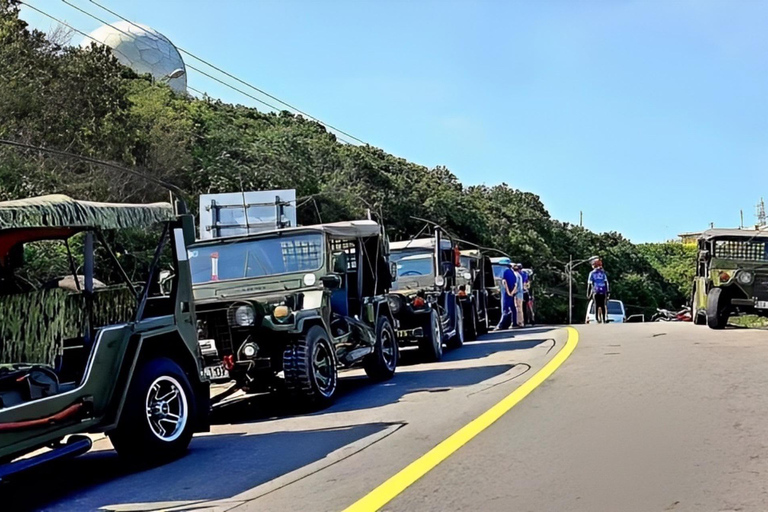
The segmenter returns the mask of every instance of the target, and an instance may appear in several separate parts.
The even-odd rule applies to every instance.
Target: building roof
[[[159,222],[174,219],[173,207],[168,203],[139,204],[105,203],[76,200],[64,195],[48,195],[32,198],[0,202],[0,230],[23,228],[77,228],[98,227],[104,229],[118,229],[147,226]]]

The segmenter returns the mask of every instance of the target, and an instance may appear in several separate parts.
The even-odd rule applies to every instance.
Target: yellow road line
[[[565,346],[540,370],[510,394],[489,409],[383,483],[368,494],[344,510],[344,512],[369,512],[378,510],[480,433],[496,421],[529,394],[553,373],[571,354],[578,343],[578,332],[572,327],[567,327],[567,340]]]

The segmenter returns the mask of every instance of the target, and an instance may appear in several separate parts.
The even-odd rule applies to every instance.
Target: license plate
[[[768,301],[756,301],[756,308],[761,309],[768,309]]]
[[[230,378],[228,373],[223,365],[217,365],[215,366],[209,366],[204,368],[204,374],[211,380],[222,380],[224,379],[229,380]]]

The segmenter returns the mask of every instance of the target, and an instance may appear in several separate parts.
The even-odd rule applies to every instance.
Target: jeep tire
[[[171,460],[180,456],[186,451],[193,434],[196,417],[196,400],[187,376],[177,363],[169,358],[159,357],[142,363],[132,379],[120,417],[116,428],[108,434],[113,445],[120,456],[134,463],[145,465]]]
[[[376,381],[382,381],[390,379],[394,376],[399,358],[397,338],[391,323],[387,317],[382,315],[378,319],[376,327],[376,339],[373,352],[364,359],[364,369],[369,378]]]
[[[698,294],[695,286],[694,289],[691,302],[691,309],[692,321],[694,325],[703,325],[707,323],[706,319],[706,315],[700,310],[698,302]]]
[[[477,317],[477,313],[474,302],[470,300],[467,304],[466,312],[468,312],[468,316],[464,314],[464,337],[465,341],[473,341],[477,339],[479,332],[479,323]]]
[[[465,337],[464,316],[461,303],[457,300],[455,304],[454,312],[455,310],[454,327],[455,333],[449,340],[447,345],[451,348],[459,348],[464,345]]]
[[[708,294],[706,311],[707,325],[713,329],[721,329],[725,328],[728,322],[729,314],[729,302],[727,298],[723,296],[723,289],[715,287],[710,290]]]
[[[434,309],[429,313],[428,320],[423,327],[424,331],[424,335],[419,342],[419,349],[424,360],[429,361],[439,361],[442,357],[443,352],[442,345],[442,327],[437,313]]]
[[[306,334],[287,345],[283,355],[283,366],[285,383],[287,391],[303,405],[314,406],[324,406],[330,403],[335,396],[338,383],[338,374],[334,348],[324,328],[318,325],[309,328]]]

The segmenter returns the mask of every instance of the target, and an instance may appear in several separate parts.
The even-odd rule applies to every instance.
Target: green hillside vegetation
[[[302,199],[298,221],[304,224],[361,218],[368,208],[384,222],[392,241],[415,235],[423,225],[410,217],[414,215],[436,221],[461,238],[503,250],[522,263],[536,269],[537,303],[540,322],[562,322],[567,316],[567,283],[564,267],[571,253],[576,260],[599,253],[612,281],[613,297],[623,299],[631,312],[652,312],[656,306],[676,307],[686,300],[689,274],[684,257],[672,246],[634,245],[617,233],[600,234],[552,219],[538,196],[514,188],[513,183],[493,186],[464,186],[447,167],[428,168],[399,158],[374,147],[341,144],[319,124],[287,112],[265,113],[251,107],[176,95],[169,89],[120,66],[105,48],[87,50],[56,44],[40,32],[28,30],[10,0],[0,0],[0,137],[113,161],[174,183],[189,193],[193,206],[200,193],[293,187]],[[117,174],[86,163],[0,146],[0,200],[60,192],[82,199],[142,202],[168,199],[165,191],[138,177]],[[587,265],[580,266],[575,274],[576,318],[583,318]],[[126,247],[140,245],[140,239],[125,240]],[[482,175],[484,169],[473,169],[473,175]]]

